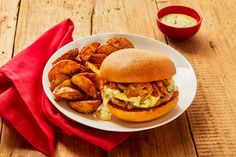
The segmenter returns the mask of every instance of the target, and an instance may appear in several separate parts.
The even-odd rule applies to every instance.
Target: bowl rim
[[[202,22],[203,18],[201,14],[196,10],[192,8],[186,6],[180,5],[170,5],[165,7],[164,7],[159,10],[156,15],[156,20],[163,25],[167,27],[173,28],[176,29],[184,29],[193,28],[200,25]],[[168,25],[162,22],[159,17],[160,12],[164,10],[164,9],[171,8],[173,7],[180,7],[184,9],[189,9],[196,13],[200,18],[199,19],[195,25],[186,27],[176,27]],[[189,16],[193,17],[191,15],[187,15]],[[192,17],[195,19],[197,18]],[[178,13],[177,11],[176,13]]]

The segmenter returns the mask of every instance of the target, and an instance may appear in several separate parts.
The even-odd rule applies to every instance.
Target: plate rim
[[[178,51],[172,47],[158,40],[142,35],[127,33],[113,33],[109,32],[111,33],[104,33],[89,35],[88,36],[80,37],[72,41],[61,47],[50,57],[45,65],[43,70],[42,81],[44,91],[47,97],[50,101],[53,106],[60,112],[71,120],[77,123],[97,129],[106,131],[117,132],[133,132],[146,130],[151,129],[162,126],[174,120],[184,113],[187,109],[192,103],[196,95],[197,89],[197,78],[194,70],[192,66],[185,56],[184,56]],[[146,40],[150,40],[170,49],[175,53],[177,53],[185,62],[191,70],[192,73],[194,77],[194,84],[193,97],[189,104],[184,107],[179,113],[167,120],[159,124],[145,127],[142,127],[128,128],[124,130],[122,129],[118,129],[108,128],[110,129],[98,127],[81,122],[74,119],[67,115],[64,110],[60,105],[60,104],[55,105],[52,100],[54,98],[51,98],[49,94],[48,96],[48,91],[46,85],[45,79],[46,79],[48,74],[46,74],[47,69],[45,68],[49,66],[48,64],[52,62],[51,60],[55,57],[54,56],[65,48],[81,40],[86,40],[86,39],[99,37],[104,35],[119,36],[126,36],[138,38],[142,38]],[[66,53],[65,51],[61,54]]]

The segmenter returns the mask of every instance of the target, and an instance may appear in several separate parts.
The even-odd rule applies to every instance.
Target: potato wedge
[[[63,60],[71,60],[75,58],[76,58],[77,54],[78,56],[79,50],[78,48],[75,48],[67,52],[55,60],[52,64],[54,65],[60,61]]]
[[[93,73],[80,73],[76,75],[81,76],[83,76],[91,80],[94,84],[97,89],[100,90],[100,86],[102,81],[101,76],[100,78],[97,74]]]
[[[60,61],[52,67],[52,68],[48,74],[48,78],[50,82],[51,82],[56,79],[57,75],[59,74],[70,75],[80,71],[83,69],[83,66],[74,61],[70,60],[62,60]]]
[[[86,66],[90,69],[91,69],[91,71],[97,74],[99,74],[99,70],[97,66],[89,62],[86,62]]]
[[[105,54],[99,53],[101,54],[94,54],[90,57],[89,61],[92,63],[99,64],[101,64],[103,61],[107,56]]]
[[[98,69],[100,69],[101,65],[102,64],[94,64],[94,66]]]
[[[58,89],[53,91],[54,99],[57,101],[65,99],[66,100],[75,100],[82,99],[84,98],[84,94],[83,94],[79,91],[70,87],[63,87],[59,88],[56,88]]]
[[[94,42],[90,44],[89,44],[82,48],[82,49],[79,55],[80,55],[80,58],[85,61],[88,61],[91,56],[95,53],[97,49],[100,45],[100,43],[98,42]]]
[[[90,114],[96,111],[99,106],[101,105],[102,101],[100,100],[87,100],[83,101],[69,101],[67,102],[70,107],[78,112],[83,113]]]
[[[55,90],[56,90],[62,87],[69,87],[73,88],[73,85],[70,79],[69,78],[65,80],[54,89]]]
[[[108,56],[109,55],[114,52],[118,50],[119,49],[115,47],[110,44],[106,43],[108,44],[105,44],[101,46],[98,48],[96,53],[99,54],[104,54]]]
[[[117,48],[118,49],[130,48],[134,48],[134,46],[128,39],[121,37],[115,37],[110,39],[106,42],[109,44]]]
[[[101,92],[97,92],[96,96],[93,98],[96,99],[102,100]]]
[[[68,76],[64,74],[56,74],[52,80],[51,78],[50,84],[50,88],[52,91],[64,81],[70,78],[68,77],[70,76]]]
[[[74,83],[76,85],[83,91],[88,95],[93,97],[97,97],[96,96],[97,91],[93,82],[89,79],[83,76],[75,75],[71,78],[72,83]]]

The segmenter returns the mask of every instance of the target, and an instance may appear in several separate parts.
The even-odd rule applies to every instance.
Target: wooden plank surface
[[[84,6],[79,5],[75,6],[73,2],[69,3],[59,2],[56,4],[52,3],[48,9],[47,7],[51,1],[39,2],[31,4],[26,1],[21,1],[21,8],[19,16],[19,26],[17,29],[16,38],[19,39],[15,42],[14,53],[18,52],[28,45],[40,34],[48,27],[56,23],[65,17],[71,17],[73,21],[73,15],[77,19],[86,19],[87,25],[82,22],[86,21],[79,21],[79,24],[83,23],[84,27],[75,26],[81,28],[74,30],[79,32],[81,36],[91,34],[89,33],[115,32],[133,33],[145,35],[154,38],[158,36],[159,40],[165,41],[164,36],[157,32],[155,26],[155,16],[149,16],[155,14],[156,10],[156,5],[154,1],[147,1],[144,6],[141,0],[137,4],[134,0],[129,6],[125,5],[129,1],[122,1],[112,2],[108,1],[104,3],[102,2],[96,1],[96,3],[80,3]],[[158,147],[164,149],[163,152],[156,149],[156,144],[159,140],[156,141],[153,137],[158,136],[166,137],[160,132],[165,131],[170,132],[170,134],[176,134],[176,133],[172,131],[171,127],[176,127],[178,123],[172,123],[164,129],[146,131],[135,134],[127,141],[116,149],[115,151],[109,152],[109,156],[129,156],[135,152],[136,156],[143,155],[154,155],[161,154],[168,151],[166,147]],[[108,153],[90,144],[83,141],[82,140],[60,135],[55,154],[55,156],[73,155],[77,154],[78,155],[89,154],[89,150],[94,149],[92,156],[103,156]],[[34,152],[29,144],[25,141],[10,127],[8,123],[4,123],[2,136],[4,137],[2,141],[4,150],[6,155],[10,154],[14,156],[25,154],[26,151]],[[177,136],[173,136],[173,138],[169,139],[169,143],[174,140],[182,148],[188,150],[186,155],[194,156],[194,149],[188,129],[188,127],[183,127],[182,130],[177,130]],[[136,15],[141,10],[145,16],[140,16],[140,18],[135,18],[131,22],[127,17]],[[48,16],[57,11],[64,12],[63,16],[48,17]],[[188,125],[185,116],[179,120],[186,126]],[[67,15],[65,8],[68,8],[76,11],[74,11]],[[184,147],[181,139],[186,139],[185,142],[191,144]],[[179,151],[175,149],[177,152],[181,152],[179,156],[184,156],[184,151]],[[42,154],[35,152],[34,155],[41,156]],[[135,151],[137,145],[141,151]],[[113,28],[117,25],[120,26],[115,29]],[[9,145],[3,143],[10,143],[11,147]],[[177,154],[174,150],[172,154]],[[134,4],[135,9],[131,8]],[[39,10],[40,5],[43,9]],[[80,11],[81,13],[77,13],[76,10]],[[35,25],[39,26],[36,30]],[[147,27],[147,29],[142,29],[143,27]],[[182,134],[181,132],[185,132],[187,134]],[[19,146],[21,147],[19,149],[15,148]],[[51,18],[46,20],[45,17]],[[59,9],[62,4],[61,11]],[[83,7],[83,11],[79,9]],[[21,140],[13,140],[18,138]],[[137,25],[138,22],[142,25]],[[79,147],[74,147],[79,144]],[[71,8],[72,5],[75,8]],[[92,29],[90,28],[92,23]],[[134,143],[131,146],[130,143]],[[147,149],[141,149],[143,147]],[[125,152],[129,150],[129,153]],[[56,20],[49,20],[54,19]]]
[[[171,4],[183,4],[195,8],[203,14],[203,23],[200,32],[190,39],[185,41],[176,41],[168,38],[168,43],[179,51],[190,60],[196,72],[198,80],[198,89],[196,97],[193,103],[188,110],[188,115],[197,150],[198,156],[236,156],[236,89],[236,80],[235,82],[236,74],[235,68],[236,64],[236,50],[235,41],[236,31],[233,30],[236,28],[236,20],[231,20],[236,18],[235,12],[236,6],[235,8],[236,1],[232,0],[220,1],[191,1],[180,0],[176,1],[168,1],[159,5],[161,7]]]
[[[114,1],[106,0],[91,0],[87,1],[79,0],[72,0],[68,1],[62,0],[45,0],[39,1],[21,0],[20,5],[18,0],[12,1],[0,0],[0,65],[4,64],[9,59],[18,52],[25,48],[50,27],[68,17],[72,19],[75,25],[74,38],[87,35],[108,32],[117,32],[138,34],[147,36],[167,43],[182,53],[192,64],[196,72],[198,80],[198,90],[195,100],[186,113],[182,115],[174,121],[164,126],[154,129],[135,133],[127,140],[120,145],[114,150],[110,152],[105,151],[93,145],[78,138],[57,134],[57,142],[54,156],[236,156],[236,96],[236,70],[235,72],[236,61],[235,31],[236,25],[235,19],[236,1],[232,0],[207,1],[167,0],[118,0]],[[194,37],[187,40],[177,41],[164,36],[156,27],[155,16],[157,10],[169,4],[177,4],[190,6],[198,10],[203,14],[204,20],[200,31]],[[35,150],[14,130],[9,123],[4,121],[0,138],[0,156],[45,156]],[[18,15],[18,7],[20,8]]]
[[[31,43],[40,35],[55,24],[69,17],[74,21],[75,27],[74,34],[74,38],[82,36],[90,35],[91,28],[91,24],[90,20],[92,15],[93,5],[92,1],[88,1],[84,2],[83,0],[79,1],[78,0],[74,1],[35,1],[21,0],[20,11],[18,19],[18,25],[16,33],[16,39],[14,45],[14,55],[18,52],[27,47]],[[44,156],[43,154],[37,151],[14,130],[10,125],[10,124],[4,121],[2,132],[1,147],[0,152],[1,156],[36,156]],[[78,138],[64,136],[59,134],[57,136],[58,142],[56,145],[56,150],[54,156],[75,156],[76,153],[79,156],[95,156],[101,156],[103,150]],[[94,154],[90,152],[93,150]]]
[[[156,38],[161,41],[165,42],[165,37],[159,32],[157,30],[155,22],[155,15],[157,11],[157,7],[155,1],[138,1],[134,0],[114,1],[106,1],[104,4],[102,0],[100,1],[96,1],[94,10],[93,27],[93,33],[114,32],[118,32],[138,34],[147,36],[152,38]],[[109,156],[161,156],[165,155],[174,156],[196,156],[195,151],[193,143],[188,128],[189,130],[185,114],[176,121],[167,125],[153,130],[136,133],[129,139],[123,144],[113,151],[108,153]],[[170,145],[176,148],[169,151],[168,145]],[[178,125],[181,123],[182,127],[178,129]],[[142,16],[136,16],[141,14],[142,12]]]
[[[17,19],[19,6],[18,6],[20,1],[18,0],[10,0],[12,1],[1,0],[0,3],[0,66],[7,62],[11,57],[12,56],[13,48],[15,33]]]
[[[12,56],[14,40],[15,35],[16,25],[19,7],[19,0],[5,1],[7,0],[0,0],[0,66],[7,62],[11,57]],[[0,142],[2,137],[3,123],[4,120],[0,117]],[[0,147],[1,149],[1,145]]]
[[[25,0],[21,0],[21,7],[19,15],[19,24],[17,28],[16,36],[16,40],[14,50],[14,54],[20,51],[34,41],[38,37],[48,29],[59,22],[67,18],[72,18],[70,19],[74,21],[75,27],[73,35],[74,38],[77,38],[81,36],[85,36],[90,35],[91,21],[93,6],[92,0],[84,2],[83,0],[70,1],[58,0],[59,1],[51,0],[31,1]]]

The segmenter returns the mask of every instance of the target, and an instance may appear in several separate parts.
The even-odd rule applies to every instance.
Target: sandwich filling
[[[102,92],[103,102],[102,107],[99,111],[98,114],[96,114],[99,119],[106,120],[110,120],[111,118],[111,113],[109,113],[109,108],[108,110],[107,104],[108,102],[114,106],[115,106],[123,110],[127,110],[129,111],[149,108],[156,107],[161,104],[165,103],[171,100],[173,95],[176,90],[177,92],[177,86],[175,86],[175,81],[171,78],[169,78],[164,80],[152,82],[144,83],[124,83],[106,82],[104,86],[103,87]]]

